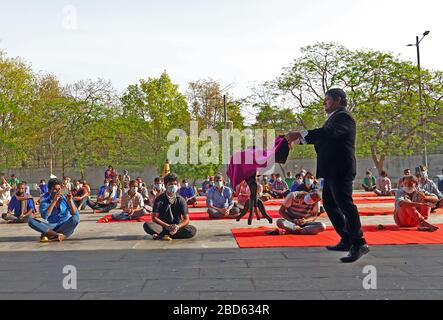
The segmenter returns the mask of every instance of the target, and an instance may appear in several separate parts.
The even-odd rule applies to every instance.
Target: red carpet
[[[328,228],[327,231],[315,236],[290,235],[274,236],[265,235],[265,231],[274,229],[262,227],[253,229],[233,229],[231,230],[240,248],[262,248],[285,247],[321,247],[335,244],[340,240],[333,228]],[[401,229],[396,226],[385,226],[385,230],[377,230],[377,226],[368,226],[362,227],[365,233],[365,237],[369,245],[401,245],[424,244],[443,244],[443,225],[437,225],[441,229],[434,233],[420,232],[415,229]]]

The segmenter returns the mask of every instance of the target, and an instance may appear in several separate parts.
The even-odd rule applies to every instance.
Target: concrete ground
[[[247,221],[196,221],[191,223],[198,228],[197,238],[191,240],[153,241],[143,232],[142,223],[97,224],[97,219],[104,215],[93,215],[87,211],[81,215],[81,222],[73,237],[64,243],[40,244],[38,240],[39,236],[26,225],[12,225],[0,224],[0,299],[124,299],[183,300],[205,299],[216,300],[243,299],[247,300],[302,299],[443,299],[443,246],[390,246],[372,247],[370,254],[356,264],[348,265],[341,264],[338,259],[345,254],[328,252],[323,248],[297,248],[239,249],[229,229],[247,227]],[[68,265],[76,266],[78,280],[77,289],[69,291],[63,288],[63,268]],[[375,266],[377,273],[377,290],[364,290],[363,285],[365,275],[362,270],[368,265]],[[392,216],[362,217],[363,224],[393,224]],[[443,214],[431,217],[431,223],[443,223]],[[266,221],[254,222],[253,227],[270,226]],[[393,206],[388,203],[378,206]],[[321,218],[329,225],[327,218]]]

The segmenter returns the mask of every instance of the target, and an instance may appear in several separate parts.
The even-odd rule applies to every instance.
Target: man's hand
[[[58,202],[61,198],[62,196],[60,192],[56,194],[54,198],[54,202]]]
[[[301,226],[305,224],[305,219],[298,219],[294,221],[295,224],[299,226]]]
[[[73,198],[72,194],[67,194],[66,197],[68,201],[71,201]]]
[[[423,192],[419,192],[417,193],[419,201],[420,202],[424,202],[426,200],[426,196]]]
[[[171,225],[171,230],[168,231],[170,231],[170,235],[173,236],[179,231],[179,227],[176,225]]]
[[[301,141],[303,138],[300,132],[289,132],[285,137],[287,140],[289,144],[297,140]]]

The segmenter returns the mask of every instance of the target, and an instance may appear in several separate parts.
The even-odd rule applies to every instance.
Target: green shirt
[[[369,187],[375,186],[376,184],[376,179],[373,175],[371,180],[366,176],[363,181],[363,184]]]
[[[20,182],[21,181],[17,178],[13,179],[9,179],[8,181],[8,183],[12,188],[16,188],[17,186]]]
[[[290,189],[296,179],[294,178],[285,178],[285,181],[289,187]]]

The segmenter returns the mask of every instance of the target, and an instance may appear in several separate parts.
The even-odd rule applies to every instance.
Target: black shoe
[[[348,252],[349,252],[351,248],[351,244],[349,244],[345,242],[342,240],[337,245],[333,246],[327,246],[326,249],[330,251]]]
[[[361,258],[363,256],[369,253],[369,248],[367,245],[363,245],[359,246],[355,245],[353,246],[352,246],[348,255],[349,256],[339,259],[344,263],[351,263],[355,262]]]

